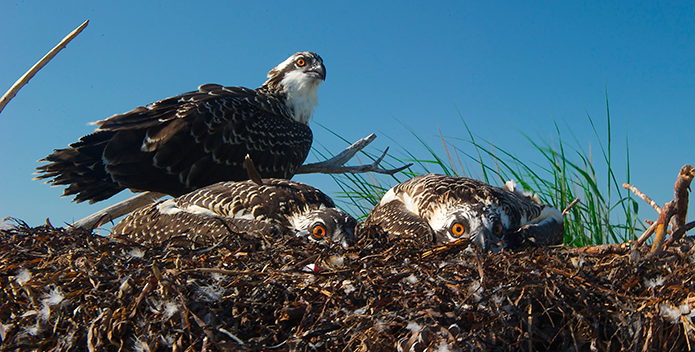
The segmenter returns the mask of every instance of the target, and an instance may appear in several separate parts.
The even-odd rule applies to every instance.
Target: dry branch
[[[575,198],[562,212],[562,214],[563,216],[568,214],[571,208],[572,208],[577,204],[580,202],[579,198]]]
[[[692,181],[695,176],[695,168],[690,165],[684,165],[681,169],[674,185],[674,197],[672,201],[665,204],[657,220],[652,226],[655,227],[655,239],[648,257],[653,257],[658,256],[661,252],[663,247],[668,226],[670,223],[674,232],[684,225],[687,214],[687,210],[689,197],[689,188]]]
[[[325,161],[309,164],[302,165],[297,172],[297,174],[319,173],[330,174],[353,173],[358,173],[373,172],[392,175],[405,169],[413,165],[411,163],[398,168],[388,170],[379,168],[380,163],[386,155],[388,151],[388,146],[379,159],[372,164],[356,166],[342,166],[348,161],[358,152],[367,146],[377,137],[374,133],[357,141],[347,148],[342,152],[334,157]]]
[[[73,223],[72,226],[76,228],[82,228],[90,230],[104,223],[111,221],[136,209],[154,202],[158,199],[165,196],[166,194],[155,192],[142,192],[130,198],[103,209]]]
[[[641,198],[651,206],[658,212],[656,213],[661,213],[661,207],[649,197],[643,193],[636,187],[632,185],[625,183],[622,186],[622,187],[631,191],[637,196]]]
[[[89,19],[69,34],[57,45],[50,51],[38,62],[18,80],[15,83],[5,94],[0,100],[0,113],[7,104],[18,92],[24,85],[26,85],[33,76],[60,52],[73,39],[89,24]]]

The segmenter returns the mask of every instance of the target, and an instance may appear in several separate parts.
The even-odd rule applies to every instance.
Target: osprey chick
[[[563,234],[563,220],[561,212],[553,207],[541,204],[516,192],[496,187],[474,179],[433,174],[428,174],[413,178],[394,187],[385,194],[369,215],[364,224],[364,228],[377,227],[391,236],[408,236],[425,239],[432,244],[443,244],[467,237],[481,249],[490,249],[502,239],[507,247],[516,248],[531,242],[540,245],[562,244]]]
[[[56,150],[41,161],[50,163],[39,167],[37,179],[48,179],[52,185],[68,185],[63,196],[73,195],[76,202],[88,201],[92,203],[106,199],[127,188],[136,191],[152,191],[178,196],[220,181],[243,180],[248,179],[243,158],[249,153],[262,177],[290,179],[307,157],[313,138],[308,123],[318,102],[317,89],[326,78],[326,69],[320,56],[311,52],[298,52],[268,72],[268,80],[260,87],[254,90],[241,87],[225,87],[214,84],[201,85],[198,90],[166,99],[96,122],[99,127],[91,134],[83,137],[68,148]]]
[[[141,208],[128,215],[112,229],[112,235],[128,236],[142,243],[160,242],[176,236],[184,235],[195,241],[210,242],[220,239],[231,231],[273,233],[277,231],[293,234],[320,243],[339,243],[346,248],[354,241],[354,229],[357,223],[353,217],[336,208],[332,200],[318,189],[302,183],[280,179],[264,179],[261,186],[250,180],[239,182],[221,182],[197,190],[177,198],[161,201]]]

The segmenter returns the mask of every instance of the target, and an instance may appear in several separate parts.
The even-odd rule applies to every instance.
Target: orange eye
[[[322,225],[317,225],[313,227],[312,232],[312,236],[317,239],[322,239],[326,234],[326,230],[324,226]]]
[[[301,58],[297,60],[296,64],[300,67],[302,67],[306,65],[306,61],[302,58]]]
[[[451,234],[457,237],[462,236],[465,232],[465,228],[462,224],[457,222],[458,223],[454,223],[451,227]]]
[[[492,228],[493,234],[498,235],[502,234],[503,230],[503,226],[499,223],[495,223]]]

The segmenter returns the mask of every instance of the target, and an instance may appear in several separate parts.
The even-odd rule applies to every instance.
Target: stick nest
[[[584,249],[544,248],[479,255],[467,249],[465,243],[433,249],[407,239],[389,241],[376,234],[367,234],[349,251],[304,243],[299,238],[274,238],[232,233],[226,240],[212,246],[201,246],[179,238],[155,247],[144,247],[124,239],[106,238],[87,231],[46,226],[31,228],[20,223],[16,228],[0,232],[0,350],[101,351],[137,350],[142,351],[304,350],[335,351],[511,350],[600,351],[639,350],[688,350],[694,340],[695,292],[692,240],[686,237],[656,258],[644,259],[646,253],[622,245],[600,253]]]

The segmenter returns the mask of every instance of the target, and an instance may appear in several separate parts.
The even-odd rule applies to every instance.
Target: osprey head
[[[504,233],[505,229],[499,215],[482,204],[464,204],[456,207],[439,207],[433,210],[428,221],[434,232],[436,244],[441,244],[455,241],[464,238],[468,238],[479,248],[485,251],[492,249],[499,242],[501,237]]]
[[[348,214],[335,208],[321,208],[321,209],[308,212],[296,217],[291,221],[297,236],[306,237],[312,242],[325,243],[340,243],[343,248],[347,248],[354,243],[355,238],[354,231],[357,224],[356,220]]]
[[[268,80],[262,85],[273,92],[283,94],[287,105],[293,112],[296,121],[306,124],[313,114],[313,110],[318,104],[318,98],[317,93],[319,85],[325,80],[326,74],[326,70],[321,57],[313,52],[302,51],[294,54],[274,68],[268,74]]]

